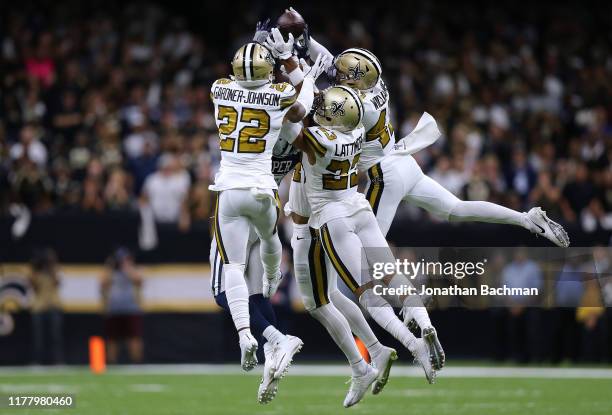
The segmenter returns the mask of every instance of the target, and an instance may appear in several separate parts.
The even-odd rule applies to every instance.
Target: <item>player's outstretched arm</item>
[[[313,65],[303,77],[301,81],[297,84],[300,88],[298,96],[295,102],[286,115],[286,120],[296,123],[302,120],[310,111],[312,107],[314,99],[315,82],[324,70],[327,62],[324,56],[320,55]],[[289,73],[291,80],[293,72],[301,71],[298,67]]]
[[[328,67],[332,65],[334,58],[333,54],[324,46],[318,42],[310,35],[309,50],[309,54],[312,60],[316,60],[317,56],[323,55],[329,62],[326,68],[327,72]]]

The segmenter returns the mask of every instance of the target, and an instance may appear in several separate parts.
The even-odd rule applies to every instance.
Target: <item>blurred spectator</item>
[[[130,197],[131,194],[128,179],[125,172],[120,168],[115,168],[110,173],[104,192],[104,201],[107,208],[113,210],[120,210],[127,209],[130,205],[131,200]]]
[[[169,224],[178,224],[183,228],[189,226],[189,213],[187,205],[190,182],[190,177],[183,168],[179,159],[173,154],[168,153],[161,156],[158,165],[158,171],[150,175],[145,182],[141,198],[143,203],[148,203],[152,208],[156,221],[160,223]]]
[[[135,192],[139,193],[141,190],[147,177],[151,174],[155,172],[158,162],[158,156],[156,146],[152,140],[146,140],[143,144],[142,152],[138,157],[128,160],[129,169],[135,180]]]
[[[536,173],[530,165],[525,151],[522,147],[518,147],[513,150],[512,162],[507,179],[509,188],[514,190],[524,200],[526,199],[534,185],[536,180]]]
[[[599,362],[606,361],[610,350],[606,350],[612,343],[608,343],[608,324],[605,307],[608,306],[606,294],[610,266],[607,249],[600,247],[594,247],[592,253],[592,258],[588,260],[581,267],[584,277],[584,290],[576,314],[576,318],[580,325],[581,331],[581,360],[589,362]]]
[[[189,204],[189,216],[193,222],[206,222],[212,215],[213,197],[212,192],[207,188],[210,184],[210,169],[207,162],[201,162],[198,167],[196,180],[190,191],[188,206]]]
[[[605,310],[602,306],[601,299],[600,288],[597,281],[589,278],[585,284],[586,288],[581,305],[577,310],[577,319],[580,324],[581,330],[581,360],[589,362],[600,362],[605,360],[606,351],[605,334],[605,323],[604,314]]]
[[[26,125],[21,130],[20,137],[20,141],[12,146],[10,150],[10,155],[13,160],[18,162],[21,160],[26,159],[34,163],[40,167],[44,168],[47,160],[47,151],[44,145],[36,136],[36,129],[31,125]]]
[[[465,179],[462,173],[454,169],[448,157],[443,156],[438,159],[434,169],[430,172],[430,177],[435,180],[455,195],[459,195],[465,183]]]
[[[534,260],[529,259],[526,248],[517,248],[514,253],[513,259],[502,271],[502,284],[510,288],[534,288],[541,289],[543,286],[543,276],[539,265]],[[537,305],[538,301],[530,296],[516,295],[518,296],[511,296],[508,300],[509,304],[517,308],[522,308],[529,305]]]
[[[52,183],[44,170],[38,168],[34,163],[29,160],[23,160],[16,169],[10,175],[11,187],[16,198],[19,202],[23,204],[31,211],[38,213],[49,210],[51,200],[50,195],[52,191]]]
[[[31,262],[30,282],[34,292],[34,297],[32,305],[32,330],[33,362],[40,364],[50,362],[54,364],[64,363],[63,338],[63,313],[59,293],[60,277],[55,252],[48,247],[35,254]]]
[[[542,358],[541,342],[539,340],[541,335],[540,324],[540,311],[538,307],[538,297],[517,295],[507,298],[508,304],[507,337],[510,354],[516,361],[525,362],[532,360],[536,361]],[[529,258],[525,248],[516,248],[512,261],[503,268],[501,282],[509,288],[537,288],[541,290],[543,286],[543,275],[538,264]]]
[[[568,257],[557,277],[555,283],[555,298],[554,309],[552,310],[554,322],[552,326],[552,360],[557,363],[563,360],[572,360],[576,359],[578,355],[579,339],[579,329],[576,317],[576,309],[581,304],[581,300],[584,292],[584,286],[581,259],[576,254]]]
[[[83,115],[80,108],[77,95],[74,91],[67,90],[61,93],[60,102],[52,122],[54,129],[57,134],[57,138],[61,139],[68,145],[72,144],[76,133],[81,128]]]
[[[552,178],[550,172],[546,171],[541,171],[538,176],[537,182],[529,195],[529,204],[535,206],[541,206],[546,213],[552,217],[560,217],[561,213],[561,209],[559,205],[561,197],[560,189],[552,183]]]
[[[96,178],[91,177],[87,177],[84,182],[83,187],[83,192],[81,204],[81,209],[86,212],[101,213],[104,209],[104,200],[103,200],[101,184]]]
[[[142,276],[135,264],[131,254],[126,248],[118,248],[107,261],[105,271],[101,278],[101,292],[105,315],[105,335],[107,343],[107,358],[109,363],[118,363],[121,342],[126,342],[129,358],[132,363],[142,362],[143,356],[141,295]]]
[[[41,82],[44,87],[50,87],[55,80],[55,64],[52,57],[53,49],[53,35],[48,32],[43,32],[39,38],[38,43],[33,52],[29,50],[22,51],[26,54],[25,59],[25,66],[28,76],[29,76]]]
[[[587,165],[586,163],[581,162],[576,164],[576,169],[574,179],[566,184],[562,191],[561,205],[565,219],[568,221],[576,221],[583,209],[587,207],[595,196],[595,188],[592,182],[588,180],[589,176]]]

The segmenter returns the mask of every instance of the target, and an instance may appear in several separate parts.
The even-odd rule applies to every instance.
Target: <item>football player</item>
[[[268,298],[264,298],[262,279],[263,271],[259,248],[260,243],[255,231],[252,226],[249,231],[249,240],[247,250],[247,262],[245,272],[249,295],[250,327],[258,342],[263,343],[265,360],[263,376],[258,389],[258,401],[263,404],[271,402],[276,396],[280,379],[284,376],[293,360],[295,354],[299,352],[304,343],[297,337],[284,334],[276,328],[276,316]],[[300,153],[283,138],[292,133],[291,123],[283,125],[278,140],[273,149],[272,164],[272,173],[278,185],[285,175],[290,172],[299,161]],[[212,270],[212,290],[216,303],[227,311],[230,312],[225,291],[225,280],[223,272],[223,263],[220,259],[220,254],[215,239],[212,239],[210,253],[210,262]]]
[[[325,327],[349,361],[358,368],[363,362],[351,334],[351,329],[366,345],[373,364],[380,372],[371,389],[376,395],[382,391],[388,380],[392,364],[397,358],[397,352],[393,349],[382,345],[377,339],[358,306],[341,293],[337,287],[336,275],[325,255],[320,240],[312,228],[308,226],[310,208],[307,200],[300,166],[296,166],[290,190],[289,201],[285,207],[285,212],[294,221],[292,243],[295,276],[306,310]],[[273,49],[272,41],[283,42],[276,28],[272,30],[272,35],[265,43]],[[295,83],[299,82],[299,71],[293,71],[290,79]],[[357,402],[354,397],[346,401],[352,404]],[[321,54],[314,59],[325,58],[329,55]],[[307,68],[306,62],[302,59],[303,70]],[[257,30],[262,29],[259,23]]]
[[[304,186],[310,210],[309,223],[312,233],[318,235],[322,247],[336,271],[379,325],[397,338],[413,354],[424,370],[428,381],[433,384],[435,373],[429,348],[425,340],[416,338],[397,317],[389,303],[381,297],[374,294],[372,281],[361,279],[362,254],[370,267],[377,262],[394,262],[393,256],[378,226],[372,211],[363,194],[357,192],[357,164],[359,160],[365,133],[362,124],[363,106],[357,93],[349,87],[335,86],[324,91],[316,99],[314,120],[319,126],[305,128],[293,143],[304,151],[301,172],[304,176]],[[341,331],[348,338],[343,342],[338,342],[349,359],[353,373],[351,387],[344,403],[347,408],[361,399],[369,386],[377,380],[378,371],[361,360],[358,351],[351,351],[350,328],[340,313],[332,326],[338,335]],[[330,305],[317,268],[323,267],[316,259],[309,264],[314,295],[312,302]],[[385,284],[395,286],[399,281],[393,274],[385,279]],[[313,256],[317,256],[316,243],[313,247]],[[296,263],[296,275],[301,273]],[[291,208],[294,212],[296,207],[291,204]]]
[[[219,256],[218,261],[223,264],[223,284],[228,307],[239,335],[242,368],[248,371],[257,364],[256,353],[258,345],[250,330],[249,301],[249,292],[244,276],[248,250],[250,229],[254,230],[260,241],[260,255],[263,268],[262,292],[267,297],[274,293],[280,281],[280,259],[282,250],[276,229],[279,208],[277,202],[277,184],[272,173],[272,153],[283,124],[300,122],[312,107],[314,81],[321,72],[322,64],[319,60],[303,78],[297,89],[287,83],[272,83],[272,72],[275,60],[270,51],[259,43],[251,42],[238,49],[231,63],[233,74],[230,79],[224,78],[214,82],[211,89],[211,96],[215,109],[215,116],[220,138],[221,158],[220,168],[210,189],[218,192],[213,223],[214,237]],[[292,55],[292,42],[288,42],[288,49],[277,50],[277,56],[289,70],[298,66]]]
[[[379,394],[387,383],[392,365],[397,358],[397,351],[380,343],[357,305],[338,290],[336,274],[324,253],[320,240],[315,232],[308,225],[310,209],[304,188],[304,176],[301,172],[301,164],[295,167],[289,195],[289,201],[285,206],[285,214],[291,217],[293,222],[293,235],[291,241],[295,275],[305,308],[316,319],[326,328],[335,342],[352,363],[356,357],[356,348],[350,332],[344,329],[338,330],[337,325],[344,327],[348,324],[350,328],[365,344],[373,364],[379,371],[378,378],[371,389],[374,394]],[[333,56],[305,32],[298,38],[302,41],[294,45],[294,55],[316,59],[323,57],[325,62],[331,62]],[[274,41],[274,36],[267,40],[270,35],[269,18],[266,22],[257,24],[255,38],[267,42]],[[299,84],[301,73],[295,70],[289,80]],[[305,59],[300,59],[304,70],[309,67]],[[284,12],[295,11],[290,9]]]
[[[521,226],[534,233],[545,237],[560,247],[569,247],[568,235],[561,225],[551,220],[541,208],[535,207],[528,212],[519,212],[487,201],[463,201],[425,174],[411,155],[435,141],[441,135],[433,118],[425,112],[414,132],[395,143],[394,131],[390,123],[389,108],[389,94],[381,77],[382,69],[380,62],[373,53],[365,49],[351,48],[339,54],[334,60],[335,77],[337,84],[351,87],[364,95],[365,116],[363,122],[366,132],[362,156],[357,167],[361,171],[367,171],[368,177],[366,196],[373,210],[383,234],[387,234],[399,205],[403,200],[425,209],[438,217],[451,221],[475,221],[507,224]],[[404,317],[407,324],[413,320],[421,329],[424,337],[430,337],[438,344],[429,319],[421,307],[406,310]]]

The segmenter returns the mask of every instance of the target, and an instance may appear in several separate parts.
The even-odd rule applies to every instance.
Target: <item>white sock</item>
[[[278,330],[274,326],[270,325],[263,331],[263,335],[270,343],[275,345],[278,344],[285,339],[285,335]]]
[[[295,224],[294,222],[293,227],[293,237],[300,237],[300,241],[303,238],[311,239],[310,229],[308,224]]]
[[[375,335],[358,305],[356,304],[339,291],[336,289],[330,293],[330,300],[345,317],[349,324],[351,331],[363,341],[367,348],[371,356],[375,356],[382,350],[382,346]]]
[[[367,309],[371,316],[380,326],[403,344],[408,349],[412,351],[413,345],[416,339],[414,335],[410,331],[397,316],[390,305],[383,299],[372,292],[372,290],[367,290],[359,298],[360,303]]]
[[[421,329],[424,329],[432,326],[428,313],[425,307],[411,307],[411,312],[412,316],[415,320]]]
[[[249,297],[248,289],[244,277],[244,265],[236,264],[224,264],[225,290],[227,300],[235,327],[240,332],[244,330],[250,333]]]
[[[350,365],[353,375],[354,376],[360,376],[364,375],[367,371],[367,365],[366,361],[362,358],[358,362],[352,363]]]
[[[282,254],[282,246],[278,234],[273,235],[267,240],[261,239],[260,248],[260,252],[265,276],[269,279],[276,278],[280,272],[280,266]]]
[[[473,221],[508,224],[525,227],[524,214],[519,212],[493,203],[482,201],[460,201],[451,211],[449,217],[449,221]]]
[[[248,336],[246,335],[251,334],[250,329],[245,329],[238,332],[239,338],[239,340],[242,340],[244,336]]]
[[[310,314],[322,324],[327,330],[334,341],[345,355],[352,366],[363,359],[357,347],[348,323],[342,314],[330,303],[315,309],[310,310]]]
[[[420,296],[416,295],[411,295],[406,297],[401,305],[409,310],[411,317],[415,319],[418,325],[423,329],[432,326],[429,316]],[[412,283],[409,279],[402,275],[395,275],[388,283],[389,287],[399,289],[403,286],[409,286],[413,287]]]

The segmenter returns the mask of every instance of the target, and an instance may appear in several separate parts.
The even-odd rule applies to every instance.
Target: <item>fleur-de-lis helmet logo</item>
[[[332,101],[330,110],[332,118],[333,117],[344,116],[345,114],[344,106],[346,101],[346,98],[345,100],[341,102],[336,101]]]
[[[356,80],[360,80],[364,75],[365,77],[365,71],[362,70],[360,66],[360,61],[357,61],[357,63],[355,66],[351,67],[348,68],[348,75],[349,79]]]

